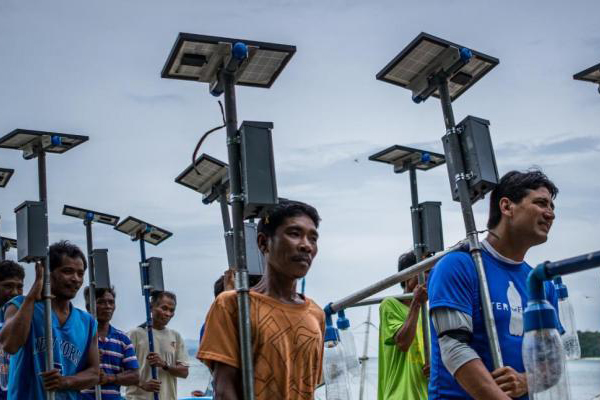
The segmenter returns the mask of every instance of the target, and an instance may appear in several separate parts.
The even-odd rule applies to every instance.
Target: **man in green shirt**
[[[421,305],[427,301],[427,295],[426,286],[418,284],[418,278],[414,277],[407,281],[401,283],[405,293],[413,292],[414,296],[412,300],[400,301],[392,297],[386,298],[379,307],[380,316],[378,369],[378,400],[422,400],[427,399],[427,391],[429,371],[429,365],[425,364],[423,337],[421,325],[420,312]],[[398,264],[399,271],[416,263],[415,254],[411,251],[400,256]]]

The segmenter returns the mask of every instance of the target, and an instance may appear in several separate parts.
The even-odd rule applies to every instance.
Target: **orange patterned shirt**
[[[250,290],[251,325],[253,348],[255,396],[257,400],[311,400],[317,385],[321,381],[324,339],[324,311],[310,299],[306,298],[304,304],[284,304],[271,297]],[[240,369],[241,358],[239,353],[238,314],[236,291],[226,291],[219,295],[212,305],[206,319],[205,332],[197,356],[203,362],[211,369],[215,361]]]

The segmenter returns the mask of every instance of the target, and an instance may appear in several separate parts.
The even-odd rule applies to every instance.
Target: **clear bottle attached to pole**
[[[356,377],[360,375],[358,358],[354,336],[350,329],[350,321],[345,316],[344,311],[340,311],[338,314],[338,318],[336,322],[337,327],[344,353],[348,373]]]
[[[330,324],[326,325],[324,353],[324,376],[326,388],[326,396],[327,400],[351,400],[349,378],[346,365],[345,354],[340,341],[338,330]]]
[[[581,358],[581,351],[575,323],[574,310],[569,298],[567,288],[562,281],[561,277],[556,277],[554,280],[555,287],[558,295],[559,319],[565,331],[561,337],[567,361],[568,360],[576,360]]]
[[[526,371],[529,396],[529,400],[571,400],[563,346],[557,328],[557,323],[555,310],[549,302],[545,300],[529,301],[525,314],[525,332],[522,347],[523,360]]]

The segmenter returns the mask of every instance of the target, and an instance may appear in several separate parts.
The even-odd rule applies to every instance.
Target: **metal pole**
[[[455,122],[448,87],[448,80],[446,76],[438,78],[439,90],[446,129],[445,139],[448,142],[451,154],[446,154],[446,158],[452,158],[456,169],[456,174],[454,178],[458,191],[468,241],[472,258],[476,267],[479,281],[481,302],[488,341],[494,369],[502,367],[503,363],[499,342],[486,275],[482,258],[479,240],[469,193],[466,172],[464,166],[458,133],[455,126]]]
[[[228,154],[230,187],[231,191],[233,231],[233,240],[235,260],[235,285],[237,293],[238,309],[238,318],[244,400],[254,400],[254,380],[250,312],[250,305],[248,275],[246,260],[243,218],[244,203],[241,178],[241,153],[238,130],[234,80],[234,74],[225,68],[222,73],[224,89]]]
[[[388,296],[372,298],[367,299],[348,306],[345,308],[350,308],[380,304],[384,299],[392,297],[400,301],[406,300],[410,300],[414,297],[412,293],[402,293],[404,294]]]
[[[83,223],[85,227],[86,231],[86,238],[88,262],[89,293],[90,312],[93,318],[97,321],[96,298],[96,293],[95,266],[94,266],[92,253],[93,249],[92,225],[92,221],[86,217]],[[100,385],[95,385],[94,389],[95,391],[95,400],[101,400],[101,389]]]
[[[1,223],[2,219],[0,215],[0,261],[4,261],[5,259],[5,255],[6,251],[4,247],[4,243],[2,238],[1,235]]]
[[[229,269],[233,269],[235,265],[234,257],[233,244],[233,234],[227,200],[226,192],[226,188],[223,184],[219,189],[219,200],[223,224],[224,232],[224,237],[226,248],[228,265]]]
[[[137,236],[140,244],[140,249],[142,273],[142,281],[146,312],[146,325],[149,347],[149,352],[154,352],[153,326],[150,302],[150,291],[148,269],[149,266],[146,260],[145,243],[144,238],[144,232],[142,232]],[[157,371],[155,366],[151,366],[151,378],[157,380]],[[154,400],[159,400],[159,395],[155,392],[153,395]]]
[[[445,250],[421,261],[416,264],[393,275],[387,277],[357,292],[353,293],[338,301],[332,303],[328,306],[331,314],[336,313],[340,310],[347,308],[356,303],[397,284],[419,274],[419,273],[432,268],[438,260],[451,252],[459,250],[465,246],[465,242],[461,241]]]
[[[361,363],[360,387],[359,396],[359,400],[364,400],[364,393],[366,376],[367,362],[369,358],[368,355],[368,344],[371,316],[371,306],[368,309],[368,315],[366,325],[366,329],[364,345],[363,350],[363,355],[360,359]]]
[[[54,368],[54,342],[52,326],[52,304],[51,300],[52,296],[50,282],[49,250],[48,227],[48,214],[47,193],[45,151],[39,148],[37,152],[38,164],[38,172],[39,194],[40,200],[43,204],[45,217],[44,220],[45,227],[44,227],[46,251],[46,256],[43,262],[43,288],[44,310],[45,334],[46,338],[45,361],[45,370],[49,371]],[[55,400],[55,393],[52,391],[45,391],[47,400]]]
[[[413,235],[413,245],[417,263],[423,259],[423,240],[421,226],[421,216],[418,201],[418,192],[416,170],[415,166],[411,165],[409,169],[409,177],[411,193],[411,216]],[[430,349],[429,338],[429,322],[428,317],[429,313],[427,301],[425,304],[421,305],[421,326],[423,334],[425,359],[425,364],[429,363],[430,356],[429,347]],[[424,271],[418,275],[418,280],[419,284],[426,284]]]

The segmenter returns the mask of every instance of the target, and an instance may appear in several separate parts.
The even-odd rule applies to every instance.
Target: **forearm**
[[[480,359],[473,359],[460,367],[455,373],[454,377],[465,391],[476,400],[510,400],[511,398],[502,391],[496,383],[488,370]]]
[[[420,310],[420,305],[417,303],[411,303],[408,316],[405,322],[395,335],[395,341],[399,349],[404,352],[407,352],[415,337],[418,323],[418,319]]]
[[[179,363],[174,366],[169,366],[167,370],[168,373],[173,376],[180,378],[187,378],[189,371],[189,367],[185,365]]]
[[[25,299],[23,303],[13,316],[6,316],[6,321],[1,331],[0,329],[0,344],[5,351],[11,354],[14,354],[24,345],[28,338],[31,327],[31,323],[33,316],[35,301],[36,300],[28,296]]]
[[[115,375],[114,382],[116,385],[125,386],[134,386],[138,385],[139,381],[139,374],[137,369],[133,370],[128,370]]]
[[[99,380],[99,371],[97,367],[90,367],[74,375],[70,376],[65,376],[63,385],[64,389],[73,390],[81,390],[92,387],[98,384]]]

